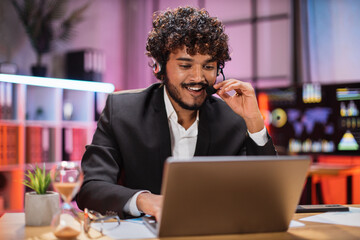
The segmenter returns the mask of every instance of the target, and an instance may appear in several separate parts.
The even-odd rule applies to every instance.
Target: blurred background
[[[360,3],[356,0],[248,0],[93,0],[83,15],[82,21],[76,26],[74,37],[68,42],[60,44],[43,58],[49,68],[49,77],[65,77],[64,57],[67,52],[89,48],[103,51],[106,59],[103,81],[113,83],[117,89],[123,89],[145,87],[155,81],[150,70],[145,52],[146,37],[151,27],[153,12],[188,5],[207,9],[212,16],[216,16],[224,22],[230,41],[232,61],[227,64],[225,70],[226,76],[252,82],[258,87],[281,87],[304,83],[316,83],[327,84],[343,82],[359,82],[360,70],[358,66],[360,53],[360,32],[358,27]],[[35,62],[36,58],[24,29],[10,1],[6,0],[0,2],[0,62],[11,62],[17,65],[19,74],[30,74],[30,65]],[[67,7],[69,11],[85,4],[85,0],[68,1]]]
[[[187,5],[205,9],[212,15],[223,21],[226,33],[229,35],[232,61],[226,63],[224,70],[226,78],[233,78],[252,83],[257,93],[259,104],[269,130],[280,154],[307,154],[312,156],[314,163],[328,163],[338,165],[355,167],[360,165],[360,118],[359,114],[360,102],[360,1],[356,0],[159,0],[91,0],[65,1],[64,16],[86,5],[69,38],[57,42],[42,55],[42,63],[47,69],[46,77],[77,79],[112,83],[116,90],[121,90],[147,87],[156,81],[149,66],[149,60],[145,54],[146,39],[152,23],[152,17],[154,12]],[[11,0],[1,0],[0,5],[0,72],[24,75],[33,75],[31,68],[37,61],[37,55]],[[360,203],[360,175],[351,173],[337,176],[322,176],[314,181],[322,184],[317,196],[309,202],[341,203],[350,202]],[[68,148],[64,142],[67,133],[60,122],[60,139],[54,136],[54,148],[61,148],[63,153]],[[15,173],[7,173],[11,171],[2,164],[0,168],[8,182],[14,179]],[[67,99],[79,99],[70,92],[64,92],[60,108],[66,105]],[[13,205],[6,203],[5,208],[18,209],[21,204]],[[53,2],[49,0],[32,1],[38,5]],[[90,141],[92,132],[82,133],[89,137],[80,147]],[[81,149],[73,160],[80,160],[82,153]],[[16,162],[21,165],[29,162],[20,158]],[[29,95],[33,94],[39,97],[38,92],[28,89]],[[26,105],[27,110],[33,108],[30,100]],[[54,155],[64,159],[64,155],[56,153]],[[3,190],[3,194],[11,194],[7,190]],[[53,134],[57,135],[56,125]],[[14,120],[21,117],[14,115]]]

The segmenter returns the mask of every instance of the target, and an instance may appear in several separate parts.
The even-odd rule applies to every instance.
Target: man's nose
[[[192,80],[196,82],[200,82],[205,80],[204,72],[202,67],[200,66],[197,66],[193,67],[191,79]]]

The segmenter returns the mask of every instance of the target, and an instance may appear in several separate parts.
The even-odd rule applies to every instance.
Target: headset
[[[206,88],[207,95],[209,96],[209,97],[217,92],[217,88],[216,90],[212,85],[208,85]],[[222,63],[218,63],[217,76],[219,76],[221,74],[223,77],[223,81],[225,81],[225,76],[223,72],[223,65]]]
[[[162,69],[162,65],[153,58],[152,59],[153,63],[152,66],[154,74],[158,74]],[[219,76],[221,74],[223,76],[223,80],[225,80],[225,77],[223,71],[223,64],[219,63],[218,62],[217,72],[217,76]]]
[[[153,58],[152,57],[153,65],[152,63],[153,71],[155,75],[161,72],[162,68],[162,65]],[[217,64],[217,76],[219,76],[221,74],[223,77],[223,81],[225,81],[225,76],[223,70],[223,65],[225,65],[221,62]],[[209,86],[206,87],[206,91],[209,96],[212,95],[218,91],[214,88],[215,87],[209,85]]]
[[[218,66],[220,65],[218,65],[217,74],[218,77],[220,74],[223,76],[223,81],[225,81],[225,76],[223,70],[223,65]]]
[[[162,68],[161,64],[156,61],[156,60],[152,58],[153,62],[153,70],[154,74],[159,74],[157,73],[161,72]]]

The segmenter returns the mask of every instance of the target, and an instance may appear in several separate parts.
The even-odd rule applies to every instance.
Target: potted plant
[[[74,10],[65,17],[66,7],[69,1],[65,0],[10,0],[15,9],[25,29],[34,50],[37,56],[36,64],[32,66],[32,74],[36,76],[46,76],[46,67],[42,62],[42,55],[48,53],[54,48],[55,41],[66,41],[70,39],[74,32],[74,26],[82,20],[82,15],[91,2],[88,2],[84,5]]]
[[[51,180],[50,173],[46,173],[46,172],[44,163],[43,170],[36,165],[31,172],[29,169],[25,175],[26,177],[22,184],[34,190],[33,192],[29,192],[25,194],[25,222],[27,226],[41,226],[50,225],[53,217],[56,213],[60,211],[60,200],[58,192],[48,191]]]

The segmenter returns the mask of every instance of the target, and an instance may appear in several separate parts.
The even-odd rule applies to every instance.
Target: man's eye
[[[203,67],[207,70],[212,70],[216,67],[210,65],[206,65]]]
[[[191,65],[180,65],[181,68],[187,69],[191,68]]]

